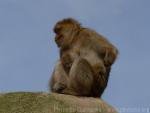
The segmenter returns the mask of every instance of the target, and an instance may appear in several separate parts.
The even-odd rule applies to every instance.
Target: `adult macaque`
[[[58,46],[60,49],[60,59],[54,70],[50,84],[50,89],[51,87],[52,92],[54,92],[73,95],[80,96],[85,96],[100,97],[102,94],[107,85],[109,76],[109,73],[111,69],[111,66],[115,61],[117,57],[118,51],[115,46],[114,46],[105,38],[96,32],[88,28],[85,28],[80,25],[77,21],[71,18],[67,18],[67,19],[62,20],[55,24],[54,31],[56,34],[55,41]]]

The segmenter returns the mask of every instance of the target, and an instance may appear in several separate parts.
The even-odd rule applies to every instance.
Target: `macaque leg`
[[[80,58],[79,58],[73,62],[71,69],[69,73],[69,77],[68,86],[65,90],[64,88],[63,93],[65,94],[69,94],[71,95],[82,96],[80,95],[85,96],[90,96],[91,94],[91,89],[94,81],[92,80],[94,80],[93,76],[94,76],[92,68],[88,62],[87,60]]]
[[[63,68],[61,61],[59,61],[55,67],[55,68],[50,81],[50,88],[52,92],[62,93],[60,92],[67,87],[68,77],[66,73]]]

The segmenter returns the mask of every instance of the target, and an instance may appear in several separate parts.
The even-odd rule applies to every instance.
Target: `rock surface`
[[[15,93],[10,93],[0,94],[0,113],[117,113],[114,108],[102,100],[98,98],[86,97],[79,97],[68,95],[59,94],[51,93],[52,94],[44,93],[22,92],[13,92]]]

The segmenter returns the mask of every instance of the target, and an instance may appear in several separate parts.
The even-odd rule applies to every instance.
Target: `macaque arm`
[[[68,80],[66,72],[65,72],[61,63],[61,61],[59,61],[55,67],[55,68],[50,81],[50,88],[52,92],[61,92],[66,86],[67,88],[67,85],[68,81],[67,83]]]

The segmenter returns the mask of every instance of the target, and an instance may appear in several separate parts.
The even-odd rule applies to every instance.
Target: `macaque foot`
[[[64,85],[60,83],[56,83],[53,88],[53,91],[57,93],[61,93],[65,88],[65,85]]]

